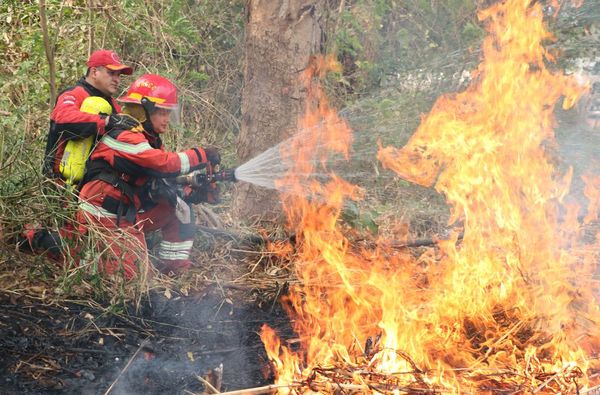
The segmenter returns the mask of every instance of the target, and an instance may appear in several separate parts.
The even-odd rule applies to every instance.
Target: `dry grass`
[[[97,251],[96,245],[106,245],[108,240],[101,241],[107,235],[100,229],[91,227],[85,238],[81,238],[84,244],[78,247],[88,259],[82,264],[76,264],[70,256],[63,262],[57,262],[45,256],[18,252],[14,244],[0,244],[0,290],[18,295],[26,295],[57,303],[65,299],[98,300],[111,304],[133,303],[138,304],[141,298],[150,292],[190,295],[203,293],[210,289],[217,289],[222,293],[224,299],[229,298],[233,292],[240,301],[255,302],[273,301],[276,295],[280,293],[284,284],[294,281],[294,275],[289,262],[283,262],[278,256],[251,242],[244,241],[243,230],[236,234],[226,231],[215,234],[200,232],[196,240],[196,246],[191,257],[194,264],[187,274],[176,276],[161,275],[149,262],[154,258],[151,250],[149,257],[139,257],[147,273],[127,282],[121,274],[106,276],[98,271],[98,258],[107,256],[108,250]],[[246,234],[250,233],[252,229],[246,228]]]

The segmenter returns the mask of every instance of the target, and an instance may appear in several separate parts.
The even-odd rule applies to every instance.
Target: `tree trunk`
[[[302,113],[306,96],[299,79],[301,73],[306,67],[311,56],[321,52],[322,31],[319,22],[319,17],[323,11],[325,0],[248,0],[247,10],[244,75],[244,86],[242,92],[242,122],[237,151],[240,163],[244,163],[269,148],[293,135],[296,131],[297,122]],[[243,183],[239,183],[234,196],[234,212],[238,218],[246,220],[278,221],[282,218],[280,200],[278,192]]]
[[[51,110],[54,107],[57,95],[56,76],[54,54],[54,45],[51,44],[50,35],[48,28],[45,0],[40,0],[39,5],[40,25],[42,32],[44,47],[47,60],[48,61],[49,71],[50,100],[49,105]]]

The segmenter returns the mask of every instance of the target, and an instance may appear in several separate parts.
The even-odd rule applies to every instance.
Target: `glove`
[[[221,161],[221,158],[219,153],[217,149],[213,147],[208,147],[203,149],[206,155],[208,162],[213,166],[219,165]]]
[[[210,183],[207,189],[207,203],[212,204],[216,204],[220,203],[220,188],[218,184],[216,183]]]
[[[212,204],[216,204],[220,202],[220,188],[216,183],[212,183],[198,188],[194,188],[189,191],[184,198],[185,202],[192,204],[207,203]]]
[[[175,207],[178,198],[177,193],[175,187],[171,186],[165,179],[159,178],[155,178],[148,182],[147,187],[147,198],[154,203],[158,203],[163,200],[166,200],[171,206]]]
[[[139,122],[134,118],[126,114],[112,114],[107,117],[106,122],[106,130],[111,130],[117,128],[127,130],[129,130],[139,125]]]

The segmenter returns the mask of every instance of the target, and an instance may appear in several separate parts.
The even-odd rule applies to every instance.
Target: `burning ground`
[[[478,14],[489,33],[482,46],[482,61],[465,91],[440,97],[404,148],[382,147],[377,158],[407,181],[434,188],[444,196],[450,207],[450,237],[439,242],[437,254],[392,254],[383,239],[378,249],[355,248],[337,224],[344,199],[360,199],[361,189],[334,176],[326,184],[299,180],[297,174],[309,174],[327,162],[327,155],[350,156],[352,134],[347,124],[329,109],[311,74],[305,78],[317,104],[309,103],[304,128],[312,131],[290,151],[298,165],[283,183],[292,191],[285,201],[288,215],[303,243],[295,267],[301,282],[292,288],[286,304],[302,343],[298,351],[281,345],[275,331],[265,325],[261,336],[278,371],[277,383],[288,387],[280,392],[413,393],[447,392],[454,393],[581,393],[598,384],[600,337],[597,270],[598,254],[596,231],[587,231],[598,215],[597,167],[582,176],[585,207],[567,200],[573,180],[573,166],[562,166],[554,155],[557,150],[555,108],[569,109],[589,87],[558,69],[542,43],[553,40],[545,27],[541,4],[515,0],[496,4]],[[312,70],[317,74],[327,67],[324,62]],[[319,161],[305,159],[317,152]],[[294,186],[310,185],[309,191]]]

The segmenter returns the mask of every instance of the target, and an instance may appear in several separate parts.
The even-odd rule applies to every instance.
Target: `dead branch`
[[[208,207],[204,205],[197,205],[197,212],[211,227],[219,229],[223,229],[224,225],[217,215]]]
[[[140,350],[147,344],[148,340],[148,339],[143,340],[140,345],[136,351],[129,360],[123,369],[119,374],[112,384],[109,387],[104,394],[104,395],[108,395],[112,389],[131,364],[135,359]]]
[[[201,376],[196,375],[197,379],[206,387],[206,392],[213,394],[220,394],[220,391],[215,388],[209,381]]]
[[[87,3],[88,11],[88,47],[88,57],[92,52],[95,46],[94,43],[94,23],[93,25],[94,17],[94,5],[93,0],[88,0],[88,5]]]
[[[259,387],[219,393],[222,395],[258,395],[271,393],[274,390],[286,388],[290,389],[302,387],[308,385],[301,383],[289,383],[291,384],[275,385],[270,385]],[[344,391],[352,391],[362,393],[369,391],[378,390],[375,387],[364,384],[357,384],[335,383],[331,387]],[[408,391],[412,393],[430,393],[431,389],[421,390],[417,388],[411,388],[399,387],[397,388],[391,388],[390,390]],[[324,385],[321,386],[317,383],[312,382],[310,386],[312,390],[323,390],[328,386]]]
[[[247,389],[224,392],[220,393],[220,395],[252,395],[269,394],[274,390],[286,388],[296,388],[302,385],[298,383],[291,383],[293,384],[277,385],[270,385],[259,387]]]

